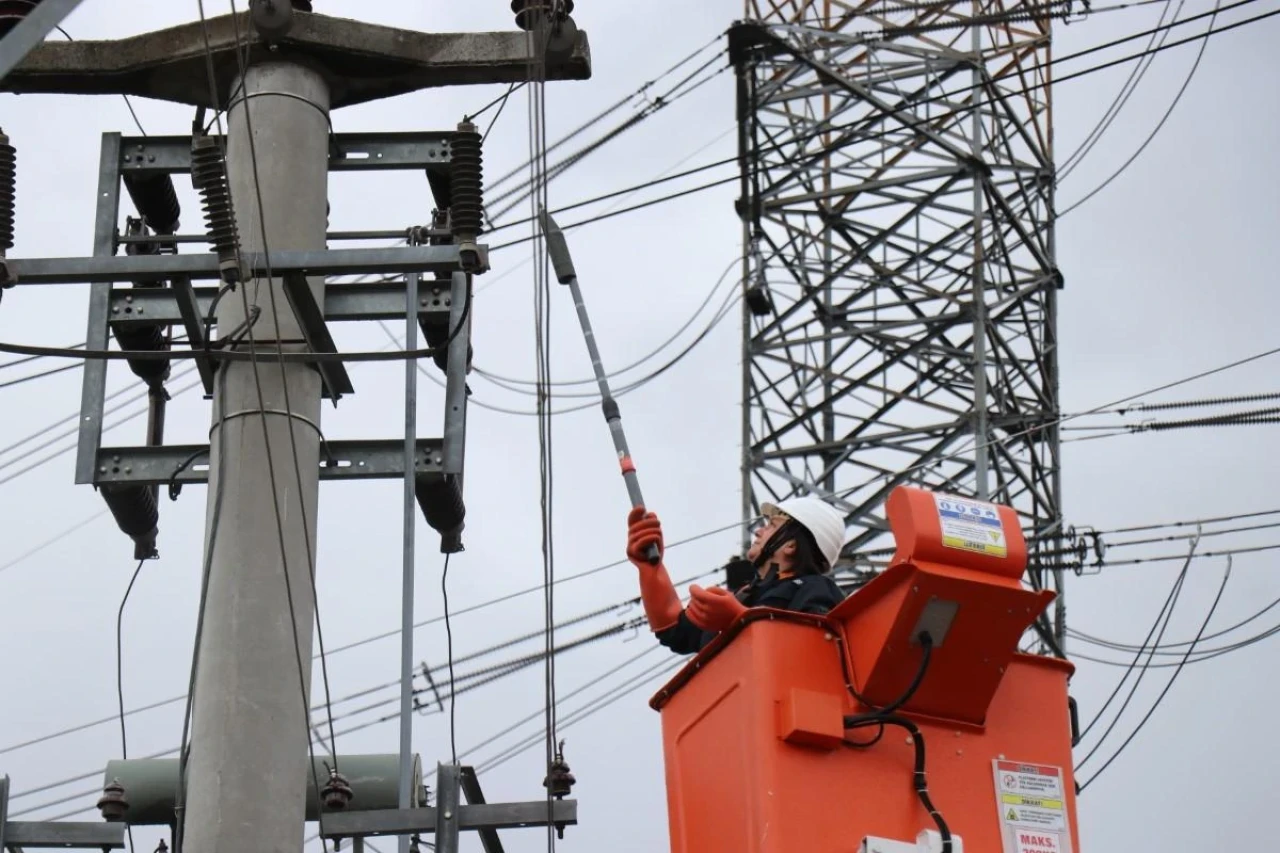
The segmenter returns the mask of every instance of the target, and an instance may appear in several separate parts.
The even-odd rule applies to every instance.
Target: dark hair
[[[780,548],[788,541],[792,541],[796,544],[792,570],[795,575],[826,575],[831,568],[818,546],[812,533],[795,519],[788,519],[771,538],[776,540],[777,546],[774,551]]]

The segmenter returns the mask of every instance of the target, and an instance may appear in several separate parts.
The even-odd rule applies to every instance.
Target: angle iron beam
[[[361,133],[334,134],[331,138],[329,168],[330,172],[397,170],[416,170],[447,171],[451,163],[450,131],[433,132]],[[122,174],[189,174],[191,170],[191,138],[186,136],[167,136],[163,137],[124,137],[120,165]]]
[[[466,377],[470,368],[471,330],[470,314],[464,317],[473,284],[471,277],[464,273],[454,273],[451,279],[451,303],[454,307],[450,314],[449,327],[453,339],[449,344],[447,357],[446,404],[444,434],[444,471],[459,478],[459,489],[464,470],[468,395]]]
[[[329,322],[380,320],[394,320],[404,315],[404,281],[363,283],[331,282],[325,285],[324,319]],[[131,325],[162,325],[186,324],[177,293],[170,288],[116,288],[111,291],[109,307],[112,327],[127,327]],[[419,284],[419,298],[420,320],[436,319],[442,321],[450,315],[452,294],[433,279],[424,279]],[[206,317],[219,287],[193,287],[198,316]]]
[[[46,822],[8,822],[3,833],[3,843],[14,849],[24,850],[45,849],[96,849],[105,851],[124,848],[125,825],[121,823],[91,822],[69,822],[50,821]]]
[[[75,479],[76,484],[92,483],[94,466],[103,428],[104,402],[108,364],[104,361],[88,361],[83,369]],[[116,251],[114,241],[119,213],[120,183],[117,168],[121,135],[117,133],[103,133],[100,151],[99,178],[94,230],[94,261],[107,262]],[[108,305],[112,288],[112,282],[94,277],[90,288],[85,348],[97,350],[107,350],[110,340]]]
[[[297,319],[304,338],[311,352],[337,353],[337,346],[326,326],[323,310],[316,300],[304,275],[293,273],[284,275],[282,279],[284,293]],[[354,393],[354,389],[344,365],[336,361],[320,361],[316,366],[321,376],[326,396],[336,404],[342,395]]]
[[[461,784],[460,775],[460,766],[456,763],[444,764],[438,764],[437,781],[436,834],[435,845],[436,853],[458,853],[459,848]]]
[[[178,310],[192,350],[203,350],[206,346],[204,318],[208,316],[207,311],[202,311],[189,278],[181,276],[173,278],[171,294]],[[197,358],[195,362],[205,393],[212,395],[214,388],[215,370],[209,358]],[[141,292],[166,292],[153,288],[136,288]],[[143,314],[142,305],[137,307],[137,315]],[[112,300],[119,291],[113,291]],[[149,322],[154,325],[154,317]]]
[[[147,485],[208,483],[209,449],[208,444],[100,448],[93,483],[97,485],[125,483]],[[405,443],[400,439],[387,440],[339,440],[323,442],[319,475],[321,480],[389,479],[403,477]],[[439,438],[418,439],[417,476],[431,476],[440,474],[443,443]],[[242,416],[258,418],[256,410]],[[267,417],[277,417],[276,413],[268,411]]]
[[[435,806],[424,808],[331,813],[325,815],[322,836],[328,839],[410,834],[435,832],[437,815]],[[548,826],[548,802],[544,800],[476,805],[459,805],[458,810],[458,830],[463,831],[477,831],[482,828],[503,829]],[[550,805],[550,824],[577,825],[577,800],[554,800]]]
[[[478,777],[474,768],[470,766],[461,766],[460,771],[460,783],[462,792],[469,805],[485,805],[486,801]],[[485,853],[505,853],[503,846],[496,830],[490,827],[478,829],[478,834]]]
[[[76,284],[88,282],[123,282],[138,279],[171,279],[175,276],[188,276],[194,279],[215,279],[219,277],[218,257],[211,253],[171,255],[9,259],[8,264],[17,276],[19,285],[54,284]],[[371,274],[398,274],[412,272],[452,272],[461,268],[459,249],[452,245],[306,251],[271,251],[269,255],[271,274],[277,276],[289,273],[333,276]],[[264,253],[245,253],[244,260],[254,277],[267,278],[268,258]],[[488,269],[488,247],[479,246],[481,269]]]

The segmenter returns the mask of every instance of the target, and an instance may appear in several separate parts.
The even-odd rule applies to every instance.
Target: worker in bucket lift
[[[829,575],[845,538],[844,516],[831,505],[815,497],[800,497],[762,506],[763,522],[756,528],[745,558],[756,568],[752,580],[736,593],[717,587],[707,588],[691,585],[689,606],[684,609],[661,557],[664,553],[661,523],[656,515],[639,506],[628,515],[627,557],[638,568],[642,603],[649,624],[659,642],[677,654],[695,654],[750,607],[765,607],[815,614],[825,614],[844,598],[842,592]],[[644,557],[651,544],[656,545],[661,559],[654,566]]]

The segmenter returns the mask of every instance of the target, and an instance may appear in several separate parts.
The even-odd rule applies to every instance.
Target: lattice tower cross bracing
[[[1009,504],[1020,514],[1031,552],[1028,580],[1037,587],[1054,583],[1060,594],[1050,628],[1061,645],[1065,626],[1057,557],[1062,532],[1056,302],[1060,282],[1053,236],[1054,173],[1049,82],[1051,7],[995,0],[947,3],[746,0],[746,20],[730,30],[730,54],[737,70],[744,292],[743,513],[757,515],[761,503],[808,492],[833,497],[846,514],[850,537],[837,570],[842,578],[866,571],[869,552],[884,559],[892,544],[880,509],[892,487],[902,483]]]

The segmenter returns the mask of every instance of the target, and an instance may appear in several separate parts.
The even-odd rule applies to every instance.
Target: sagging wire
[[[1155,645],[1148,650],[1144,640],[1144,647],[1135,655],[1133,663],[1120,680],[1107,701],[1081,733],[1081,741],[1101,719],[1107,708],[1117,695],[1143,656],[1147,654],[1147,665],[1151,663],[1153,649],[1160,644],[1171,620],[1186,579],[1187,573],[1199,543],[1198,538],[1191,543],[1182,568],[1177,577],[1170,594],[1152,626],[1153,630],[1159,625],[1159,630],[1155,640]],[[1139,670],[1126,698],[1094,747],[1081,759],[1074,764],[1078,771],[1089,761],[1116,726],[1134,697],[1148,667],[1144,665]]]
[[[1101,707],[1080,733],[1081,742],[1101,720],[1106,711],[1122,690],[1129,677],[1137,667],[1143,655],[1150,649],[1155,647],[1151,642],[1152,637],[1163,622],[1167,626],[1166,614],[1171,615],[1181,591],[1187,567],[1185,564],[1184,569],[1177,577],[1140,647],[1136,651],[1134,658]],[[1186,563],[1190,565],[1190,555]],[[1158,637],[1156,643],[1161,642]]]
[[[1154,57],[1149,57],[1144,61],[1139,61],[1131,71],[1116,97],[1098,122],[1076,149],[1063,160],[1057,170],[1057,179],[1059,183],[1066,178],[1093,149],[1114,122],[1142,81],[1154,61]],[[1147,50],[1157,45],[1157,39],[1161,45],[1171,30],[1163,30],[1164,35],[1155,32],[1148,41]],[[1171,0],[1163,0],[1164,7],[1156,23],[1157,27],[1163,25],[1172,5]],[[1177,8],[1174,12],[1172,20],[1176,20],[1186,1],[1180,0]]]
[[[1065,216],[1097,195],[1118,178],[1148,147],[1169,120],[1199,69],[1208,45],[1206,37],[1201,43],[1198,53],[1185,79],[1168,107],[1154,128],[1138,147],[1110,176],[1088,193],[1059,212],[1057,216]],[[1215,0],[1213,12],[1209,20],[1209,31],[1211,32],[1221,5],[1221,0]]]
[[[1134,729],[1102,766],[1087,780],[1077,786],[1077,794],[1081,793],[1098,778],[1119,756],[1132,741],[1154,713],[1175,682],[1207,628],[1221,600],[1231,574],[1232,562],[1229,556],[1221,585],[1196,636],[1191,642],[1174,672],[1146,713]],[[1105,734],[1095,747],[1094,752],[1106,740]],[[1079,767],[1084,762],[1080,762],[1075,766]]]

